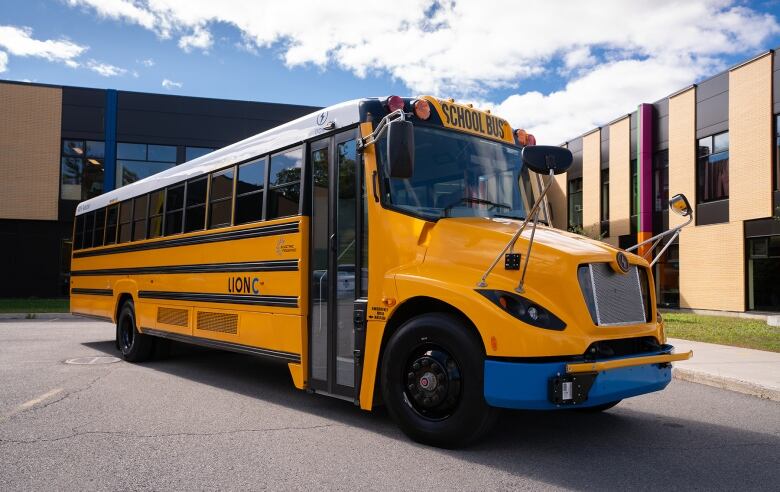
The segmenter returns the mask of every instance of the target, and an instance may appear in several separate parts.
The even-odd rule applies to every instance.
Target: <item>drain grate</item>
[[[79,365],[88,365],[109,364],[113,363],[120,362],[120,358],[109,356],[92,356],[88,357],[81,357],[64,360],[66,364]]]

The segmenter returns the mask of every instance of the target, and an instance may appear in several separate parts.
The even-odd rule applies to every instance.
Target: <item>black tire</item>
[[[590,407],[579,407],[575,409],[578,411],[584,413],[598,413],[603,412],[612,408],[621,402],[623,400],[619,400],[610,402]]]
[[[431,313],[415,317],[404,323],[388,342],[382,358],[381,375],[382,396],[391,416],[404,433],[417,442],[445,448],[461,447],[473,443],[488,432],[495,422],[498,410],[487,405],[484,399],[484,353],[481,342],[459,317],[443,313]]]
[[[125,360],[131,362],[142,362],[150,359],[154,349],[154,341],[153,337],[140,333],[137,328],[134,309],[134,304],[132,300],[128,300],[123,305],[117,320],[117,344],[122,355]]]

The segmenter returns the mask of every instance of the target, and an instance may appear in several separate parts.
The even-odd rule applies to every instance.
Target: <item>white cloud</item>
[[[167,79],[163,79],[162,83],[162,87],[168,90],[172,90],[180,88],[184,85],[180,82],[176,82],[166,78]]]
[[[217,24],[234,26],[240,34],[242,48],[248,51],[272,48],[288,66],[313,65],[325,68],[333,64],[362,78],[373,73],[387,74],[405,84],[411,91],[486,100],[494,89],[513,90],[517,93],[496,104],[496,110],[512,120],[522,122],[546,142],[575,135],[636,106],[638,102],[652,100],[721,68],[717,61],[727,55],[751,54],[761,49],[769,36],[780,31],[775,17],[749,9],[739,0],[654,0],[603,0],[597,3],[556,0],[527,0],[520,4],[512,0],[451,1],[447,0],[397,0],[393,2],[367,2],[360,0],[344,0],[336,4],[317,0],[265,2],[239,0],[67,0],[71,4],[94,10],[98,15],[139,25],[163,37],[178,36],[181,49],[209,49],[213,41],[209,29]],[[564,89],[548,94],[521,91],[525,80],[540,74],[564,77]],[[563,66],[564,70],[551,72],[550,66]]]
[[[126,74],[128,70],[106,63],[99,62],[91,59],[86,62],[86,67],[104,77],[109,77],[120,76]]]
[[[190,52],[194,48],[200,49],[205,52],[210,48],[213,42],[210,32],[200,26],[193,29],[192,34],[184,35],[179,39],[178,46],[186,52]]]
[[[4,51],[0,51],[0,73],[5,72],[7,69],[8,59],[8,55]]]
[[[149,68],[153,67],[155,65],[155,61],[150,58],[146,58],[148,59],[137,60],[137,62],[146,67]]]
[[[0,25],[0,45],[9,55],[24,57],[36,57],[68,64],[75,63],[74,59],[78,57],[88,49],[88,47],[77,44],[66,39],[54,40],[40,40],[32,37],[32,29],[28,27],[21,27],[6,25]]]

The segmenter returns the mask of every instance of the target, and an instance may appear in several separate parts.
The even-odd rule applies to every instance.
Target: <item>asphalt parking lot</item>
[[[346,402],[300,392],[293,387],[286,367],[250,357],[177,345],[169,359],[139,365],[120,363],[67,365],[66,358],[117,356],[113,343],[114,327],[106,323],[66,319],[39,321],[0,321],[0,486],[3,490],[142,489],[394,489],[435,490],[460,489],[625,489],[776,490],[780,477],[780,403],[675,380],[665,392],[634,398],[603,414],[504,412],[492,436],[467,450],[441,450],[412,443],[397,429],[383,410],[366,413]]]

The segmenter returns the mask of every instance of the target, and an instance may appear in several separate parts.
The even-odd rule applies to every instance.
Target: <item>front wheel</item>
[[[432,313],[415,317],[403,324],[387,343],[382,360],[381,377],[382,395],[391,416],[405,433],[417,442],[448,448],[464,446],[477,440],[489,431],[495,421],[497,410],[487,405],[484,398],[484,354],[481,342],[460,318],[444,313]]]

